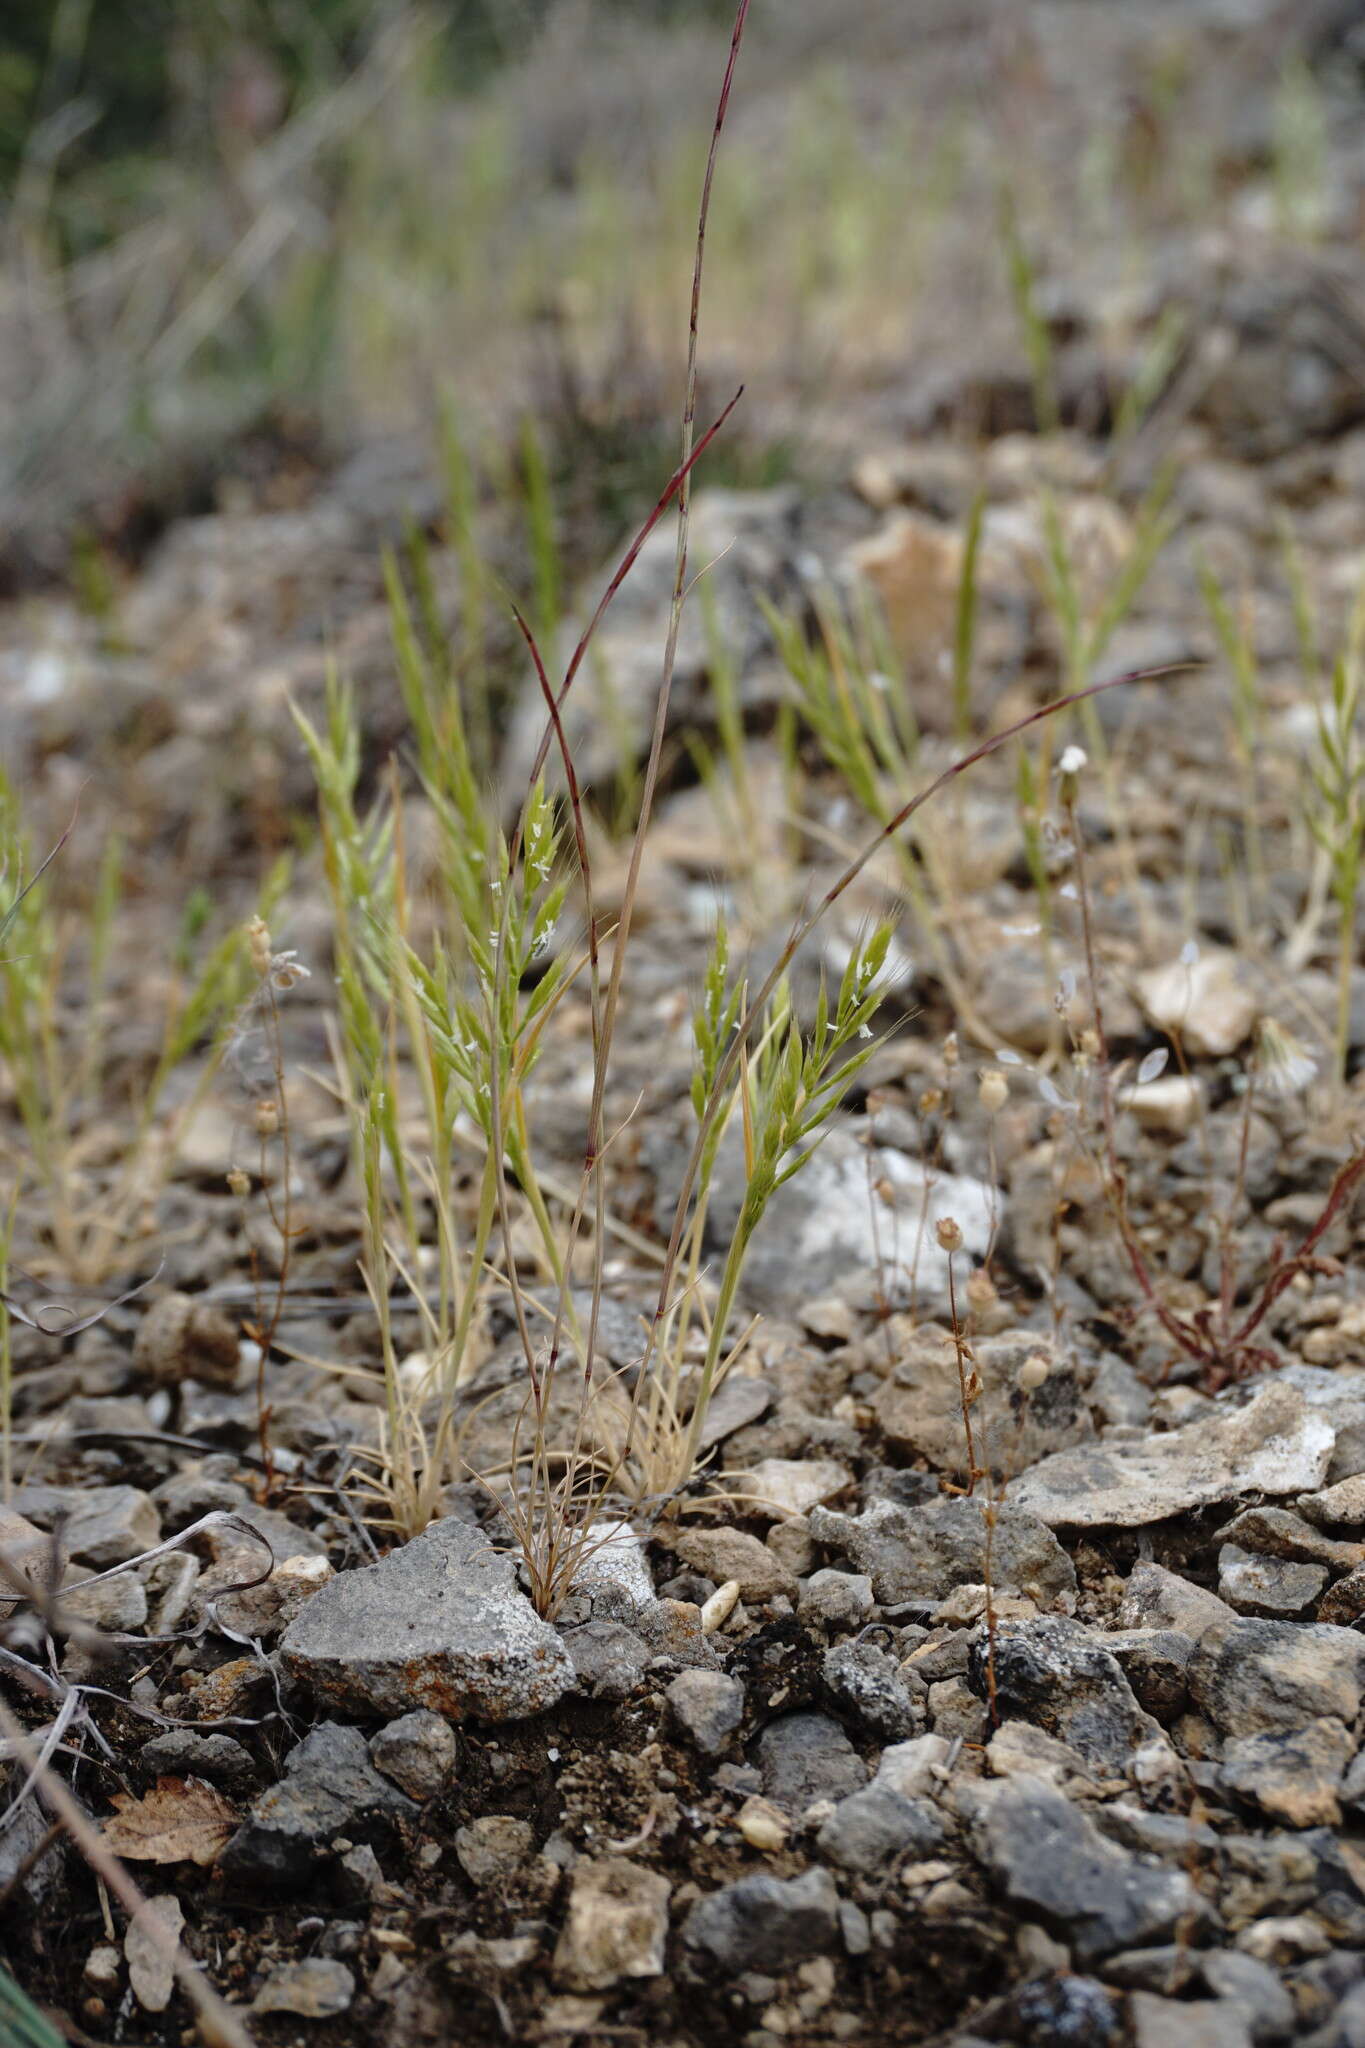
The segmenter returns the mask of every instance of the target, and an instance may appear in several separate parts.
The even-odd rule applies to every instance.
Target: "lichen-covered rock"
[[[496,1722],[533,1716],[555,1704],[574,1684],[574,1669],[557,1632],[540,1618],[516,1586],[512,1562],[492,1549],[485,1534],[462,1523],[445,1519],[371,1567],[339,1575],[319,1591],[291,1624],[281,1644],[287,1672],[335,1712],[392,1717],[424,1705],[453,1722],[474,1719]]]

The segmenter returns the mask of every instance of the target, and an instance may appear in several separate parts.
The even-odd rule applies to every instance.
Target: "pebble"
[[[1057,1354],[1049,1339],[1030,1334],[975,1338],[971,1357],[982,1388],[976,1412],[988,1428],[992,1462],[1012,1470],[1022,1470],[1047,1455],[1093,1439],[1093,1424],[1070,1359]],[[906,1457],[921,1456],[956,1479],[965,1479],[965,1448],[958,1363],[951,1330],[930,1323],[901,1338],[902,1356],[871,1402],[877,1421],[889,1444]],[[1025,1394],[1019,1374],[1039,1359],[1048,1369],[1039,1386]]]
[[[774,1515],[785,1518],[802,1516],[812,1507],[834,1499],[853,1487],[853,1476],[847,1467],[831,1459],[794,1460],[770,1457],[743,1471],[736,1483],[745,1496],[746,1507],[757,1517],[769,1518]]]
[[[837,1800],[864,1786],[868,1772],[838,1721],[818,1712],[797,1712],[780,1717],[765,1729],[755,1745],[755,1758],[761,1771],[764,1795],[777,1806],[795,1816],[820,1800]]]
[[[351,1969],[339,1961],[316,1957],[297,1962],[282,1964],[273,1969],[253,2001],[251,2010],[260,2015],[281,2014],[320,2019],[336,2016],[350,2009],[355,1993],[355,1978]]]
[[[682,1561],[714,1582],[717,1586],[733,1580],[738,1583],[741,1599],[759,1604],[780,1594],[795,1596],[796,1583],[775,1552],[750,1533],[729,1527],[687,1529],[677,1540],[676,1551]]]
[[[425,1802],[448,1788],[454,1780],[457,1761],[457,1740],[452,1726],[439,1715],[427,1709],[417,1709],[388,1723],[370,1739],[370,1757],[376,1768],[412,1799]]]
[[[1043,1618],[997,1625],[994,1642],[994,1681],[997,1710],[1004,1717],[1031,1722],[1073,1747],[1093,1773],[1106,1777],[1123,1777],[1131,1768],[1135,1752],[1154,1742],[1166,1743],[1158,1723],[1140,1707],[1119,1663],[1100,1637],[1070,1619]],[[970,1683],[980,1699],[989,1697],[991,1638],[983,1628],[972,1647]]]
[[[1355,1751],[1354,1738],[1338,1719],[1323,1718],[1291,1732],[1277,1731],[1235,1738],[1227,1743],[1218,1774],[1221,1789],[1255,1806],[1271,1820],[1296,1828],[1339,1825],[1341,1818],[1339,1799],[1344,1775]]]
[[[1136,1990],[1129,1997],[1129,2014],[1133,2048],[1188,2048],[1253,2048],[1253,2038],[1241,2009],[1234,2002],[1218,2000],[1179,2001]]]
[[[1054,1454],[1008,1484],[1007,1499],[1054,1527],[1135,1527],[1170,1518],[1192,1508],[1214,1505],[1248,1492],[1285,1495],[1316,1488],[1328,1472],[1337,1433],[1331,1418],[1285,1379],[1264,1386],[1248,1404],[1164,1433],[1154,1432],[1129,1441],[1107,1441]]]
[[[871,1578],[867,1574],[850,1573],[827,1567],[812,1573],[802,1584],[798,1601],[798,1612],[805,1624],[830,1632],[859,1627],[869,1616],[875,1603]]]
[[[762,1873],[743,1878],[695,1902],[683,1927],[683,1940],[708,1970],[731,1976],[748,1971],[779,1975],[811,1957],[836,1951],[841,1941],[840,1899],[830,1873],[817,1865],[795,1878],[784,1880]]]
[[[566,1917],[552,1962],[555,1979],[571,1990],[583,1992],[607,1989],[623,1981],[659,1977],[664,1971],[671,1887],[667,1878],[620,1856],[583,1860],[575,1866]]]
[[[839,1801],[820,1829],[815,1842],[820,1854],[841,1867],[869,1875],[907,1852],[923,1858],[939,1848],[946,1834],[942,1817],[928,1801],[906,1797],[881,1780],[877,1780]]]
[[[252,1757],[240,1742],[222,1732],[203,1732],[190,1728],[172,1728],[153,1735],[140,1750],[138,1760],[144,1771],[154,1779],[162,1776],[195,1777],[205,1780],[233,1797],[243,1798],[257,1790],[261,1775]]]
[[[881,1742],[899,1742],[915,1734],[924,1716],[895,1658],[873,1642],[849,1640],[830,1647],[822,1663],[822,1685],[825,1696],[834,1709]]]
[[[574,1669],[578,1690],[594,1698],[615,1701],[626,1699],[641,1681],[653,1652],[635,1631],[620,1622],[591,1620],[564,1632],[564,1644]]]
[[[745,1704],[744,1687],[739,1680],[717,1670],[692,1669],[682,1672],[668,1687],[664,1696],[666,1722],[704,1755],[716,1756],[726,1749],[743,1720]]]
[[[385,1839],[399,1819],[415,1815],[414,1805],[372,1766],[364,1736],[355,1728],[326,1721],[311,1731],[286,1759],[284,1777],[259,1797],[244,1824],[226,1845],[217,1865],[231,1879],[287,1886],[303,1882],[329,1854],[333,1838]]]
[[[1129,1630],[1147,1628],[1175,1630],[1197,1640],[1210,1626],[1235,1620],[1235,1611],[1216,1595],[1152,1561],[1138,1561],[1126,1583],[1118,1617],[1122,1627]]]
[[[528,1822],[511,1815],[489,1814],[479,1816],[457,1830],[455,1836],[456,1856],[466,1876],[476,1887],[483,1888],[511,1874],[527,1861],[534,1849],[534,1830]]]
[[[161,1538],[161,1523],[155,1504],[147,1493],[128,1485],[86,1486],[29,1485],[18,1488],[13,1500],[14,1510],[41,1529],[50,1530],[59,1517],[63,1518],[62,1542],[69,1557],[98,1570],[129,1561],[155,1546]]]
[[[1295,1619],[1312,1609],[1326,1588],[1330,1576],[1326,1566],[1252,1554],[1233,1543],[1224,1543],[1219,1552],[1219,1596],[1240,1614],[1273,1619]]]

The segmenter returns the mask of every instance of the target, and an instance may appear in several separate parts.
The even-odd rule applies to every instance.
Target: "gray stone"
[[[1020,1988],[1014,2000],[1015,2011],[1029,2041],[1079,2048],[1105,2048],[1119,2037],[1119,2007],[1112,1993],[1093,1978],[1060,1973],[1036,1979]]]
[[[813,1711],[785,1715],[765,1728],[755,1746],[755,1758],[762,1773],[764,1793],[775,1805],[797,1815],[819,1800],[837,1800],[864,1786],[868,1772],[839,1724],[828,1716]]]
[[[874,1604],[872,1580],[866,1575],[825,1568],[813,1573],[802,1585],[797,1610],[805,1624],[828,1631],[857,1628],[866,1620]]]
[[[720,1755],[742,1723],[745,1704],[744,1687],[738,1679],[718,1671],[691,1669],[681,1673],[664,1692],[666,1721],[704,1755]]]
[[[427,1709],[417,1709],[391,1722],[370,1739],[370,1756],[377,1769],[414,1800],[427,1801],[449,1787],[454,1778],[457,1759],[457,1741],[452,1727],[439,1715]]]
[[[1365,1545],[1331,1538],[1312,1522],[1286,1508],[1257,1506],[1244,1510],[1220,1532],[1222,1541],[1261,1556],[1325,1565],[1336,1571],[1350,1570],[1365,1562]]]
[[[1224,1733],[1237,1736],[1277,1730],[1294,1731],[1311,1719],[1332,1718],[1353,1724],[1360,1709],[1365,1677],[1365,1641],[1352,1631],[1327,1625],[1241,1619],[1208,1631],[1196,1646],[1188,1671],[1190,1694],[1197,1707]]]
[[[993,1732],[986,1747],[987,1769],[996,1777],[1034,1777],[1062,1790],[1077,1783],[1089,1783],[1091,1773],[1084,1759],[1072,1746],[1029,1722],[1005,1719]]]
[[[1025,1469],[1049,1454],[1092,1440],[1095,1431],[1069,1358],[1057,1353],[1049,1338],[1029,1334],[974,1338],[971,1363],[982,1386],[976,1413],[987,1425],[990,1459],[1000,1473]],[[924,1456],[935,1467],[961,1481],[966,1478],[966,1453],[957,1352],[950,1329],[929,1323],[909,1334],[892,1374],[874,1396],[872,1406],[887,1442],[905,1456]],[[1039,1358],[1049,1367],[1041,1384],[1026,1391],[1018,1384],[1021,1367]]]
[[[883,1499],[855,1518],[817,1507],[808,1518],[815,1540],[842,1552],[871,1577],[877,1598],[884,1606],[916,1602],[937,1603],[955,1586],[984,1582],[987,1532],[983,1503],[975,1499],[941,1499],[911,1508]],[[996,1593],[1017,1592],[1048,1605],[1075,1591],[1075,1569],[1054,1536],[1032,1515],[1005,1502],[996,1508],[991,1566]]]
[[[554,1977],[576,1992],[604,1990],[622,1981],[658,1977],[664,1970],[671,1886],[667,1878],[618,1856],[578,1862],[574,1869],[567,1913],[554,1958]]]
[[[964,1248],[957,1258],[957,1282],[964,1283],[973,1262],[985,1255],[1004,1206],[1003,1197],[978,1179],[929,1169],[899,1150],[860,1143],[863,1127],[834,1126],[801,1170],[772,1198],[745,1264],[741,1292],[747,1305],[766,1314],[797,1315],[810,1298],[835,1291],[854,1304],[948,1308],[948,1255],[937,1245],[936,1226],[940,1218],[953,1217],[963,1230]],[[721,1249],[731,1242],[743,1195],[743,1179],[722,1157],[707,1216],[708,1246]]]
[[[797,1587],[775,1553],[751,1533],[725,1526],[685,1530],[676,1542],[676,1553],[683,1561],[718,1585],[734,1580],[740,1587],[740,1597],[749,1602],[762,1602],[780,1594],[794,1595]]]
[[[828,1871],[815,1866],[795,1879],[783,1880],[764,1874],[743,1878],[698,1901],[692,1908],[683,1929],[684,1943],[711,1968],[729,1976],[752,1970],[778,1975],[817,1955],[832,1953],[839,1947],[841,1932],[839,1896]]]
[[[1136,1990],[1130,1996],[1129,2011],[1133,2048],[1173,2048],[1177,2042],[1181,2048],[1252,2048],[1253,2038],[1241,2009],[1235,2003],[1218,2000],[1179,2001]]]
[[[172,1728],[156,1734],[140,1749],[138,1760],[145,1772],[154,1779],[162,1776],[199,1777],[238,1799],[256,1791],[261,1774],[249,1752],[237,1741],[222,1732],[204,1733],[191,1728]]]
[[[1358,1472],[1319,1492],[1301,1497],[1297,1504],[1302,1514],[1316,1525],[1326,1528],[1335,1526],[1358,1528],[1365,1527],[1365,1472]]]
[[[1176,1629],[1140,1628],[1106,1633],[1103,1646],[1116,1658],[1141,1708],[1165,1723],[1181,1712],[1187,1701],[1187,1672],[1194,1645],[1193,1637]]]
[[[1135,1753],[1154,1741],[1165,1742],[1158,1723],[1141,1709],[1118,1662],[1100,1639],[1070,1619],[1043,1618],[999,1623],[995,1631],[994,1677],[997,1711],[1004,1717],[1029,1721],[1072,1746],[1093,1771],[1103,1776],[1123,1775],[1131,1769]],[[983,1630],[973,1647],[969,1676],[973,1690],[981,1700],[990,1696],[989,1635]]]
[[[1219,1594],[1238,1613],[1272,1619],[1293,1619],[1310,1610],[1326,1588],[1330,1574],[1324,1565],[1253,1554],[1229,1542],[1219,1550]]]
[[[832,1707],[882,1742],[898,1743],[915,1734],[923,1719],[923,1709],[919,1707],[895,1659],[873,1642],[848,1641],[832,1646],[825,1654],[822,1669],[823,1690]]]
[[[1234,1610],[1211,1592],[1153,1562],[1141,1561],[1135,1564],[1127,1582],[1119,1612],[1120,1625],[1126,1629],[1174,1629],[1196,1640],[1210,1627],[1235,1620]]]
[[[20,1488],[14,1496],[13,1509],[39,1528],[50,1531],[61,1517],[63,1548],[71,1558],[98,1570],[131,1560],[159,1543],[162,1528],[155,1504],[147,1493],[126,1485],[96,1486],[29,1485]]]
[[[910,1741],[889,1746],[883,1751],[876,1773],[876,1782],[888,1785],[908,1799],[914,1799],[935,1791],[944,1780],[951,1751],[949,1742],[934,1734],[925,1734]]]
[[[907,1798],[878,1779],[839,1802],[816,1836],[819,1854],[841,1867],[867,1875],[880,1869],[892,1859],[908,1852],[920,1857],[932,1854],[941,1846],[946,1831],[942,1818],[927,1800]]]
[[[466,1876],[472,1884],[482,1888],[512,1874],[528,1860],[534,1850],[534,1831],[529,1823],[514,1816],[493,1814],[479,1816],[456,1831],[455,1842],[456,1855]]]
[[[372,1566],[340,1574],[316,1593],[287,1629],[280,1649],[287,1672],[335,1711],[395,1716],[414,1706],[427,1706],[452,1722],[472,1718],[495,1722],[532,1716],[552,1706],[574,1683],[573,1667],[558,1635],[518,1592],[511,1560],[493,1551],[483,1533],[447,1518]]]
[[[1295,1731],[1274,1731],[1231,1739],[1226,1745],[1218,1776],[1221,1789],[1258,1807],[1269,1819],[1297,1828],[1338,1825],[1341,1818],[1339,1799],[1344,1775],[1355,1751],[1354,1737],[1338,1719],[1318,1719]]]
[[[329,1722],[313,1729],[286,1759],[284,1778],[259,1797],[246,1821],[226,1845],[218,1866],[231,1879],[288,1885],[304,1881],[327,1856],[334,1838],[385,1840],[397,1821],[416,1814],[415,1806],[373,1768],[363,1734],[357,1729]]]
[[[596,1525],[586,1553],[579,1565],[573,1580],[573,1591],[595,1595],[608,1587],[625,1593],[632,1606],[637,1608],[654,1601],[654,1585],[644,1545],[627,1522],[604,1520]]]
[[[60,1614],[97,1629],[119,1634],[142,1629],[149,1613],[146,1587],[136,1573],[130,1570],[111,1578],[89,1580],[69,1574],[60,1594]]]
[[[1316,1488],[1327,1473],[1336,1439],[1335,1425],[1323,1410],[1310,1404],[1296,1387],[1281,1378],[1263,1387],[1245,1407],[1192,1422],[1182,1429],[1146,1435],[1134,1441],[1110,1441],[1056,1453],[1008,1484],[1007,1498],[1052,1527],[1135,1527],[1252,1492],[1287,1495]]]
[[[935,1733],[945,1738],[975,1745],[985,1741],[989,1724],[989,1716],[985,1701],[972,1692],[965,1679],[955,1677],[931,1684],[928,1696],[928,1717]]]
[[[639,1611],[635,1623],[635,1631],[648,1647],[652,1656],[669,1658],[679,1665],[695,1668],[719,1669],[719,1660],[709,1637],[704,1633],[700,1608],[691,1601],[664,1598]]]
[[[1262,2048],[1291,2039],[1296,2025],[1296,2008],[1293,1998],[1275,1971],[1262,1961],[1233,1949],[1212,1949],[1200,1957],[1200,1969],[1205,1986],[1214,1997],[1240,2011],[1253,2042]]]
[[[1040,1916],[1085,1963],[1171,1935],[1199,1899],[1186,1872],[1153,1867],[1110,1843],[1060,1792],[1038,1780],[1022,1777],[975,1789],[976,1798],[968,1800],[982,1859],[1014,1904]]]
[[[0,1890],[6,1897],[6,1930],[25,1910],[51,1912],[66,1886],[66,1850],[60,1839],[45,1854],[35,1855],[48,1832],[49,1820],[36,1797],[29,1796],[15,1812],[9,1803],[23,1785],[25,1774],[13,1767],[7,1772],[0,1766],[0,1794],[9,1823],[0,1835]]]
[[[298,1962],[281,1964],[273,1969],[253,2002],[252,2011],[258,2014],[286,2014],[309,2018],[328,2018],[347,2011],[354,2000],[355,1982],[353,1972],[342,1962],[314,1957]]]
[[[593,1620],[564,1632],[564,1642],[575,1672],[578,1689],[592,1697],[615,1701],[627,1698],[642,1678],[653,1652],[633,1630],[619,1622]]]

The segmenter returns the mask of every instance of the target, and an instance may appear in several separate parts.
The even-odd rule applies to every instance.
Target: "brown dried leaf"
[[[187,1861],[206,1866],[214,1860],[238,1825],[239,1814],[222,1794],[200,1779],[161,1778],[154,1789],[140,1799],[130,1794],[114,1794],[111,1801],[117,1810],[104,1827],[103,1837],[109,1848],[122,1858],[164,1864]]]

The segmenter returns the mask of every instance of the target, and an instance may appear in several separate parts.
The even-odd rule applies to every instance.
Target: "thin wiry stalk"
[[[99,1832],[60,1777],[41,1761],[27,1734],[6,1705],[0,1699],[0,1731],[26,1769],[37,1770],[43,1798],[59,1818],[92,1869],[116,1897],[131,1919],[145,1912],[148,1902],[119,1859],[107,1848]],[[164,1955],[196,2013],[200,2033],[208,2048],[254,2048],[248,2032],[233,2010],[219,1997],[200,1968],[169,1928],[155,1914],[145,1913],[144,1925],[152,1942]]]
[[[673,1280],[686,1227],[687,1210],[704,1150],[754,1029],[794,958],[830,910],[846,893],[876,855],[930,799],[968,769],[1036,725],[1082,701],[1122,684],[1156,679],[1185,670],[1188,665],[1176,663],[1111,678],[1056,699],[1021,718],[961,756],[901,806],[847,865],[812,909],[797,920],[773,966],[743,1012],[715,1076],[711,1101],[699,1123],[684,1171],[641,1372],[645,1371],[668,1313]]]

